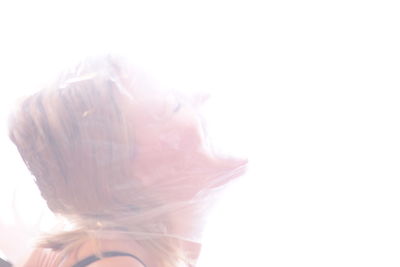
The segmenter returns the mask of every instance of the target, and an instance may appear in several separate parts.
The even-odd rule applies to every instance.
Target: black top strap
[[[103,252],[101,253],[102,257],[107,258],[111,257],[124,256],[132,257],[133,258],[140,262],[144,267],[146,267],[146,266],[142,260],[136,256],[128,253],[116,251],[106,251],[108,252]],[[72,266],[73,267],[83,267],[87,266],[96,261],[103,259],[95,255],[92,255],[80,261]]]

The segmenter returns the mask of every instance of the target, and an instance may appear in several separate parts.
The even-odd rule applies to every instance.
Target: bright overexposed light
[[[14,1],[0,8],[0,21],[2,36],[0,71],[1,152],[0,209],[0,235],[15,233],[16,246],[0,237],[0,248],[15,262],[21,262],[30,246],[22,247],[23,240],[34,237],[41,225],[51,225],[51,218],[39,221],[40,215],[47,212],[22,162],[6,137],[6,118],[14,100],[21,95],[36,91],[40,85],[66,65],[87,54],[116,50],[127,54],[139,65],[167,83],[187,90],[212,92],[207,112],[211,135],[222,151],[249,155],[251,167],[249,173],[229,190],[214,211],[206,232],[200,266],[399,266],[400,235],[399,194],[400,131],[399,122],[399,83],[400,42],[398,35],[399,16],[396,1],[339,1],[46,1]]]

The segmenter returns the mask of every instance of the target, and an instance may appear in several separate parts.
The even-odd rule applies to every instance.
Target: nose
[[[171,94],[171,99],[176,99],[177,102],[183,103],[196,110],[202,107],[202,106],[207,100],[211,98],[211,94],[206,92],[190,92],[174,91],[172,96]]]
[[[201,93],[194,93],[191,98],[190,100],[194,107],[198,108],[202,106],[211,96],[209,93],[199,92]]]

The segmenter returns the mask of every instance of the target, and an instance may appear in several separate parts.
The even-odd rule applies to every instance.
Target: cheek
[[[196,152],[201,147],[203,143],[202,136],[200,130],[197,126],[196,124],[192,123],[191,124],[183,125],[174,133],[178,142],[178,143],[175,144],[177,149],[181,151],[183,153]]]
[[[138,154],[138,158],[142,158],[154,163],[174,163],[175,160],[186,159],[199,152],[203,144],[201,133],[194,123],[191,124],[180,124],[173,127],[173,125],[150,125],[147,127],[141,127],[136,136],[136,141]]]
[[[176,131],[176,135],[179,136],[180,142],[180,146],[183,150],[196,151],[202,146],[204,145],[205,138],[204,135],[204,130],[202,124],[201,119],[198,114],[194,111],[189,109],[185,109],[180,112],[174,115],[173,120],[171,124],[171,132]]]

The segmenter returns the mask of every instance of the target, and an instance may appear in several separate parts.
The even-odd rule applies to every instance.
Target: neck
[[[197,261],[200,255],[202,245],[201,244],[201,243],[194,242],[183,240],[181,240],[181,245],[183,249],[186,256],[187,257],[190,259],[193,264],[194,265],[189,265],[189,267],[195,266],[195,264]]]
[[[204,210],[209,210],[204,208],[204,203],[199,204],[191,206],[173,214],[172,221],[172,226],[171,233],[179,239],[180,245],[183,250],[184,254],[194,263],[196,262],[200,255],[202,245],[201,242],[203,232],[205,225],[207,214]]]

